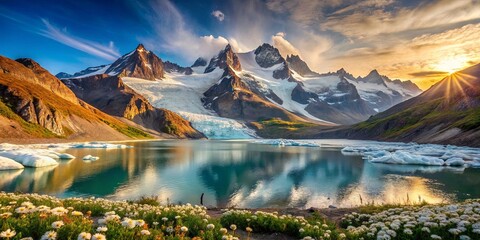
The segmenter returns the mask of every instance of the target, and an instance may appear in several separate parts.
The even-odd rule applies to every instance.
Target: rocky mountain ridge
[[[95,138],[101,140],[112,140],[138,138],[144,138],[149,136],[145,132],[130,126],[106,114],[78,99],[73,92],[60,81],[37,63],[30,59],[23,58],[16,61],[0,56],[0,114],[1,124],[0,138],[60,138],[81,140]]]

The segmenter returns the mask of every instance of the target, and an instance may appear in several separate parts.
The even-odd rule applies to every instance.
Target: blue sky
[[[117,0],[109,1],[73,0],[34,0],[28,1],[0,1],[0,27],[2,31],[2,43],[0,47],[0,54],[11,58],[30,57],[37,61],[54,74],[60,71],[72,73],[88,67],[112,62],[120,56],[133,50],[140,42],[164,59],[188,66],[199,56],[210,58],[229,42],[237,52],[250,51],[265,42],[275,45],[283,55],[298,54],[317,72],[334,71],[343,67],[355,75],[364,75],[374,68],[393,78],[412,79],[424,87],[428,86],[450,72],[479,62],[480,32],[480,0],[470,0],[403,1],[397,0],[293,0],[193,1],[153,0],[139,1]]]

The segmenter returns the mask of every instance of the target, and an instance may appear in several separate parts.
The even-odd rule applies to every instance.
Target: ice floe
[[[19,169],[23,169],[24,167],[23,165],[17,162],[16,161],[9,158],[4,157],[0,156],[0,170],[8,170]]]
[[[47,155],[41,155],[36,152],[37,151],[26,149],[17,149],[19,150],[1,151],[0,152],[0,156],[11,159],[23,165],[23,166],[32,167],[41,167],[58,165],[58,162],[51,157]]]
[[[480,161],[476,161],[480,158],[480,149],[476,148],[464,147],[448,145],[425,144],[407,143],[395,143],[369,142],[366,144],[357,144],[343,147],[341,151],[343,155],[358,155],[373,163],[400,164],[422,165],[437,166],[466,167],[480,167]]]
[[[366,160],[373,163],[379,163],[405,165],[419,165],[445,167],[456,169],[467,167],[475,167],[480,168],[480,148],[476,148],[448,145],[426,144],[409,143],[387,142],[368,141],[337,139],[296,140],[286,139],[266,139],[262,140],[253,140],[253,143],[281,146],[298,146],[319,147],[324,148],[328,147],[341,148],[342,155],[357,156],[361,156]]]
[[[88,161],[95,161],[99,159],[99,157],[90,155],[87,155],[83,157],[83,160]]]
[[[281,139],[268,139],[264,140],[257,140],[252,142],[259,144],[274,145],[282,147],[287,146],[297,146],[316,147],[320,147],[321,145],[317,143],[313,140],[299,140]]]
[[[48,148],[83,148],[102,149],[121,149],[128,148],[132,147],[127,145],[121,144],[116,144],[100,142],[87,142],[83,143],[72,143],[52,144],[48,145]]]
[[[58,160],[68,160],[76,158],[72,155],[61,151],[71,148],[108,149],[120,149],[129,148],[130,146],[122,144],[118,144],[101,142],[87,142],[83,143],[70,143],[48,144],[33,144],[19,145],[4,143],[0,144],[0,170],[5,169],[19,169],[21,164],[22,167],[38,167],[55,166],[59,164]],[[96,160],[99,158],[90,155],[89,160]],[[18,165],[14,165],[12,161],[16,162]]]

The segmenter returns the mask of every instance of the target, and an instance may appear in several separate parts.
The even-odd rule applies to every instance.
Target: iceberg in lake
[[[38,167],[55,166],[59,164],[58,160],[68,160],[76,158],[72,154],[57,152],[65,149],[74,148],[111,149],[119,149],[130,148],[130,146],[122,144],[118,144],[102,142],[86,142],[84,143],[70,143],[48,144],[33,144],[19,145],[4,143],[0,144],[0,156],[11,160],[25,167]],[[0,159],[0,170],[4,165],[6,169],[7,166],[14,167],[12,163],[4,159]],[[90,155],[89,160],[96,160],[99,158]]]
[[[17,149],[19,150],[14,150],[0,151],[0,156],[8,158],[16,161],[24,166],[31,167],[38,167],[53,166],[58,165],[58,162],[51,157],[49,156],[41,155],[34,150],[24,149]]]
[[[24,167],[23,165],[17,162],[16,161],[9,158],[4,157],[0,156],[0,170],[8,170],[19,169],[23,169]]]
[[[446,145],[448,146],[433,144],[399,143],[370,142],[363,145],[359,144],[343,147],[341,151],[343,155],[359,155],[370,162],[375,163],[397,164],[414,165],[441,166],[462,167],[480,167],[480,149],[475,148]]]
[[[83,160],[88,161],[95,161],[99,159],[100,158],[95,156],[89,155],[87,155],[83,157]]]
[[[282,147],[287,146],[297,146],[316,147],[320,147],[321,145],[311,140],[298,140],[280,139],[271,139],[267,140],[258,140],[254,141],[254,143],[261,144],[269,145],[273,145]]]

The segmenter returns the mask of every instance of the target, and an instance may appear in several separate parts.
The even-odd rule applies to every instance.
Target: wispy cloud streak
[[[46,19],[41,19],[44,26],[44,28],[38,30],[38,34],[56,41],[63,44],[84,52],[93,55],[109,60],[113,60],[117,59],[120,55],[118,51],[115,47],[113,42],[109,42],[107,46],[94,42],[83,39],[73,36],[69,34],[65,31],[58,28],[53,25]]]

